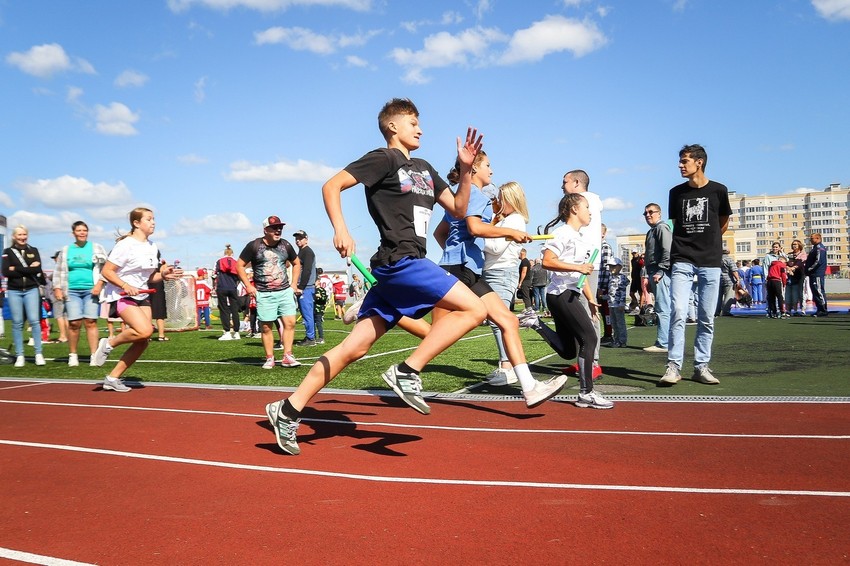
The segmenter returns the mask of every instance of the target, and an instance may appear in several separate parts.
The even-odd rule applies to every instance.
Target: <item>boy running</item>
[[[487,308],[468,288],[425,257],[428,226],[434,204],[438,203],[458,219],[465,215],[470,194],[472,164],[482,145],[482,137],[470,127],[464,143],[458,138],[457,147],[460,175],[458,191],[453,195],[446,183],[426,161],[409,155],[420,146],[419,111],[409,99],[393,99],[384,106],[378,116],[378,124],[388,146],[371,151],[332,177],[322,188],[324,205],[334,229],[334,244],[342,257],[350,257],[355,251],[355,244],[346,226],[341,207],[341,192],[360,183],[365,186],[368,210],[380,233],[380,247],[371,260],[372,273],[378,282],[366,295],[354,329],[341,343],[319,358],[295,392],[286,399],[268,404],[266,410],[280,447],[286,454],[299,455],[296,433],[304,406],[326,385],[351,363],[365,355],[376,341],[404,316],[419,319],[437,306],[450,311],[433,325],[433,329],[403,363],[391,367],[381,376],[404,402],[425,415],[431,410],[422,397],[420,372],[432,359],[484,320]]]

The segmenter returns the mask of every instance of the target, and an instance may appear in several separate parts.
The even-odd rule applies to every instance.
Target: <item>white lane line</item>
[[[642,492],[654,492],[700,494],[749,495],[839,497],[850,497],[850,492],[836,491],[751,489],[745,488],[705,488],[693,487],[590,484],[489,480],[478,480],[381,476],[266,466],[239,463],[176,457],[74,446],[27,442],[0,439],[0,444],[13,446],[74,452],[156,461],[241,470],[348,479],[371,482],[434,485],[472,486],[479,487],[507,487]]]
[[[0,390],[9,390],[13,389],[30,387],[46,385],[53,383],[51,382],[36,382],[32,383],[28,383],[24,384],[5,387],[0,387]]]
[[[48,556],[29,553],[0,547],[0,558],[4,558],[17,561],[47,566],[93,566],[93,564],[62,559]]]
[[[303,418],[301,422],[311,422],[353,426],[450,431],[457,432],[498,433],[547,434],[580,435],[642,436],[675,437],[734,438],[747,439],[784,439],[825,440],[850,440],[850,435],[773,434],[721,433],[645,431],[594,430],[576,429],[525,429],[426,425],[377,421],[359,421],[312,418]],[[110,405],[65,403],[34,401],[8,400],[0,400],[0,403],[24,405],[121,410],[192,414],[250,418],[266,420],[267,416],[263,414],[171,408]]]

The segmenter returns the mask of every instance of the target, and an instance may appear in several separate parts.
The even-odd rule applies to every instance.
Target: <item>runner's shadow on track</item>
[[[336,411],[321,411],[308,408],[303,412],[302,423],[307,424],[314,430],[312,434],[299,434],[297,439],[299,444],[308,444],[313,445],[320,441],[336,437],[348,437],[353,439],[367,441],[362,443],[352,444],[352,448],[382,456],[388,456],[399,457],[408,455],[392,448],[393,446],[422,440],[420,436],[405,434],[383,432],[371,430],[365,430],[359,425],[351,421],[349,415],[367,415],[373,413],[356,413]],[[280,453],[280,449],[276,444],[257,444],[257,447]],[[258,425],[274,433],[268,420],[258,421]]]

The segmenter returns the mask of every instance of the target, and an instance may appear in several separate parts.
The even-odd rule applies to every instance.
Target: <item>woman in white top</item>
[[[482,279],[485,280],[509,309],[518,284],[520,253],[523,247],[521,243],[502,237],[484,239],[484,260]],[[511,229],[527,233],[527,224],[529,217],[526,198],[522,187],[519,183],[512,181],[499,187],[499,191],[493,202],[493,221],[496,227]],[[501,331],[494,322],[489,321],[496,341],[499,354],[499,367],[485,378],[493,385],[504,385],[516,383],[517,379],[506,352]]]
[[[575,406],[602,409],[612,408],[613,404],[594,391],[592,376],[596,335],[598,305],[587,276],[593,272],[593,264],[589,262],[594,247],[586,243],[579,232],[582,227],[590,225],[591,214],[587,199],[579,193],[565,194],[560,202],[558,219],[566,223],[554,231],[553,238],[543,248],[543,266],[553,274],[547,289],[547,301],[555,323],[557,337],[546,340],[562,355],[568,359],[573,356],[566,356],[577,341],[578,347],[580,393]],[[536,321],[535,329],[543,335],[547,330],[550,335],[552,330]],[[584,294],[590,306],[590,315],[581,302],[579,294]]]
[[[111,339],[102,338],[93,357],[95,366],[102,366],[113,348],[123,344],[131,344],[109,375],[104,380],[102,386],[104,390],[126,392],[131,390],[119,378],[140,356],[146,348],[153,329],[152,325],[150,301],[148,295],[150,284],[161,280],[177,279],[182,276],[182,269],[164,264],[160,265],[157,246],[148,239],[156,229],[153,212],[146,208],[135,208],[129,214],[131,232],[120,239],[110,253],[100,275],[108,282],[105,291],[105,301],[110,303],[125,324],[124,329]]]

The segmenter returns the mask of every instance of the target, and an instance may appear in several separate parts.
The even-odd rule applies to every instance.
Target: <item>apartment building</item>
[[[834,183],[820,191],[802,192],[788,194],[751,196],[733,192],[729,193],[730,203],[733,212],[728,230],[724,235],[724,242],[736,260],[760,258],[766,254],[775,240],[781,242],[786,251],[794,239],[802,241],[807,250],[810,245],[807,237],[814,232],[820,232],[823,237],[823,243],[828,249],[828,260],[833,272],[847,269],[850,264],[850,217],[847,212],[850,207],[850,187]],[[616,254],[625,262],[633,248],[643,252],[645,233],[617,236]]]

